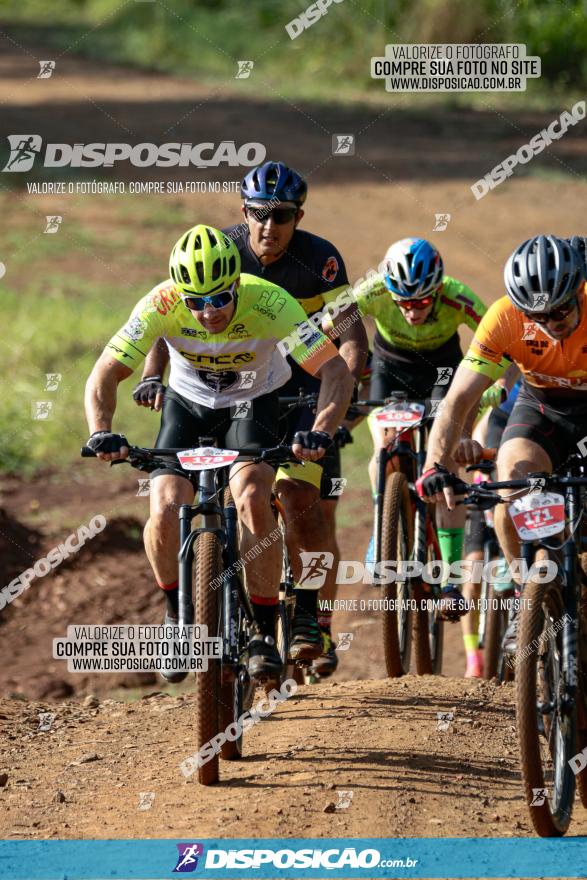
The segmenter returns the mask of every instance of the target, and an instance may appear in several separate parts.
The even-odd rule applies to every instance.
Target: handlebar
[[[176,459],[177,466],[182,467],[176,457],[178,453],[186,451],[186,447],[172,448],[146,448],[130,446],[127,458],[111,461],[110,465],[128,464],[141,470],[151,471],[170,463],[164,459]],[[303,460],[298,459],[292,452],[291,446],[279,445],[275,447],[265,448],[244,447],[232,450],[239,452],[239,456],[231,465],[245,460],[254,463],[265,463],[277,465],[289,462],[303,464]],[[85,446],[81,448],[81,458],[97,458],[95,451],[89,447]],[[219,464],[219,468],[224,466]]]

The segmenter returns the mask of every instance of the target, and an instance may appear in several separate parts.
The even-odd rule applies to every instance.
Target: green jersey
[[[448,276],[445,276],[433,310],[426,322],[415,327],[408,323],[386,287],[382,275],[377,274],[363,282],[354,292],[359,309],[363,316],[374,317],[380,349],[401,349],[415,351],[430,351],[441,347],[453,337],[461,325],[466,325],[474,332],[488,309],[468,286]]]
[[[307,327],[307,318],[303,308],[293,297],[277,285],[252,275],[241,274],[235,311],[230,322],[221,333],[209,333],[186,306],[171,280],[160,283],[137,304],[125,326],[112,337],[106,348],[117,360],[134,370],[139,366],[158,337],[165,339],[170,355],[169,386],[185,398],[213,409],[223,408],[246,399],[250,400],[280,388],[290,377],[291,371],[286,358],[287,353],[309,373],[315,374],[326,361],[337,354],[337,350],[327,337],[315,326]],[[283,347],[283,339],[294,339],[287,347]],[[303,326],[306,332],[297,332]]]

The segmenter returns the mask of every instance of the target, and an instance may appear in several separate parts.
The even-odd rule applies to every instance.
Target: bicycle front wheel
[[[526,583],[520,617],[516,671],[516,715],[522,774],[527,802],[535,830],[541,837],[560,836],[566,832],[570,822],[575,789],[575,777],[569,762],[576,752],[576,708],[570,709],[564,705],[563,698],[565,691],[562,666],[562,632],[557,624],[564,613],[560,582],[556,580],[548,583]]]
[[[409,672],[411,644],[411,612],[409,598],[409,584],[407,580],[396,580],[384,585],[382,592],[384,601],[383,618],[383,644],[387,676],[398,677]],[[399,570],[400,563],[410,558],[413,541],[413,532],[412,509],[407,479],[403,473],[395,472],[388,476],[384,493],[381,551],[381,559],[376,561],[397,561]]]
[[[221,547],[217,536],[209,531],[198,535],[194,548],[195,584],[196,593],[195,602],[195,624],[207,627],[208,637],[214,637],[220,635],[218,591],[210,588],[210,584],[219,582],[221,574]],[[220,680],[220,663],[215,660],[208,660],[208,670],[198,672],[196,678],[196,734],[198,751],[204,748],[219,732],[221,722],[219,708],[221,695]],[[206,761],[197,771],[200,784],[209,785],[218,781],[218,753],[211,753],[209,748],[202,754]]]

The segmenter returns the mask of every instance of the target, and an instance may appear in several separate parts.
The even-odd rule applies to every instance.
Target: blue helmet
[[[406,238],[391,245],[386,253],[382,266],[385,285],[395,298],[402,299],[417,299],[422,298],[437,290],[442,282],[444,271],[443,262],[439,253],[428,241],[418,238]]]
[[[304,203],[307,193],[307,184],[298,173],[281,162],[272,162],[268,161],[250,171],[244,178],[241,184],[241,197],[248,201],[264,201],[275,199],[281,202],[292,202],[299,206]]]

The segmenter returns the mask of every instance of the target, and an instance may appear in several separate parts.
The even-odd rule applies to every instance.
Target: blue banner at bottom
[[[161,880],[186,875],[207,878],[312,878],[451,878],[577,878],[586,876],[587,838],[540,839],[528,838],[488,839],[484,838],[320,839],[296,839],[106,840],[34,841],[0,841],[0,876],[5,880],[135,880]]]

